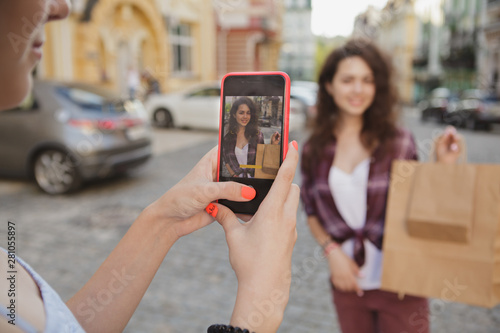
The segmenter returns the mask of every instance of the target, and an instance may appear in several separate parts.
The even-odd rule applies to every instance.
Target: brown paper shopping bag
[[[469,241],[457,242],[431,239],[424,237],[410,236],[408,228],[408,214],[411,206],[410,199],[413,195],[414,184],[421,168],[427,167],[414,161],[394,161],[392,167],[383,246],[384,254],[382,280],[382,289],[396,292],[488,307],[492,307],[500,302],[500,165],[468,165],[474,168],[474,184],[472,192],[472,220],[470,224],[465,223],[465,229],[469,228]],[[436,164],[438,169],[446,170],[450,165]],[[452,173],[442,172],[441,177],[455,177]],[[428,191],[429,200],[435,199],[435,193]],[[464,179],[454,179],[457,183]],[[456,165],[450,168],[461,167]],[[436,214],[442,214],[439,210]]]
[[[280,164],[280,149],[281,149],[280,145],[267,144],[265,147],[263,160],[262,165],[262,170],[266,173],[271,174],[276,176],[278,172]]]
[[[275,179],[276,176],[279,169],[280,161],[280,145],[264,144],[258,144],[256,154],[256,165],[255,178],[266,179]]]
[[[409,202],[407,221],[408,231],[411,236],[429,239],[463,242],[469,242],[473,219],[473,205],[476,170],[475,166],[467,164],[452,165],[436,163],[419,164],[415,171],[414,179]]]

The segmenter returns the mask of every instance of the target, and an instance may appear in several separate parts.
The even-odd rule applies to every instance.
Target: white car
[[[198,85],[181,92],[166,94],[153,95],[144,103],[149,116],[154,125],[167,128],[178,127],[210,129],[218,130],[219,126],[220,100],[221,87],[219,82],[211,82]],[[290,130],[301,128],[305,120],[300,108],[301,108],[300,102],[296,101],[292,99],[290,106]]]
[[[219,123],[220,101],[220,96],[221,90],[219,81],[195,86],[187,90],[179,92],[167,94],[152,95],[145,103],[146,109],[154,125],[170,128],[175,127],[203,128],[210,129],[218,129]]]

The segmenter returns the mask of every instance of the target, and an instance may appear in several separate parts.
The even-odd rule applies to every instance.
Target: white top
[[[235,154],[239,165],[247,165],[248,159],[248,152],[249,144],[247,143],[241,150],[239,147],[235,146]],[[251,177],[249,176],[251,175],[247,174],[248,177]]]
[[[248,156],[248,144],[246,144],[242,149],[236,146],[235,147],[235,153],[237,160],[240,165],[245,165],[247,164]]]
[[[334,166],[331,167],[328,180],[331,192],[339,213],[347,224],[353,229],[361,229],[364,225],[366,220],[367,192],[368,179],[370,163],[369,158],[357,165],[353,172],[349,174]],[[380,284],[382,265],[382,253],[371,241],[364,239],[365,253],[365,264],[361,267],[360,272],[362,277],[358,278],[359,287],[364,290],[379,289],[381,284]],[[349,257],[353,258],[354,239],[348,239],[340,247]]]

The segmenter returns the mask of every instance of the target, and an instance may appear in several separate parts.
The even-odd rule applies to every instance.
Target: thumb
[[[235,228],[241,225],[236,216],[230,209],[223,205],[219,204],[213,204],[216,205],[218,209],[215,218],[218,222],[223,228],[226,234]]]
[[[362,290],[357,282],[358,281],[353,282],[355,283],[355,288],[356,294],[360,297],[364,295],[364,294],[363,290]]]
[[[354,261],[350,261],[350,265],[351,271],[357,278],[359,275],[359,268],[358,266]]]

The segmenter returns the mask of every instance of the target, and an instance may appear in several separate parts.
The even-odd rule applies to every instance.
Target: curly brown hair
[[[341,61],[351,57],[360,57],[366,62],[373,72],[376,90],[373,102],[363,114],[363,126],[361,132],[361,141],[368,150],[373,150],[378,144],[384,145],[397,134],[396,124],[398,117],[398,113],[396,109],[397,94],[392,81],[392,67],[388,58],[371,42],[361,39],[351,39],[343,46],[333,50],[324,62],[318,81],[319,86],[317,102],[317,115],[311,126],[312,133],[307,142],[307,148],[304,152],[302,164],[306,172],[312,172],[313,164],[320,159],[322,153],[328,142],[335,139],[334,130],[338,123],[340,111],[333,98],[326,90],[326,84],[332,82]]]

